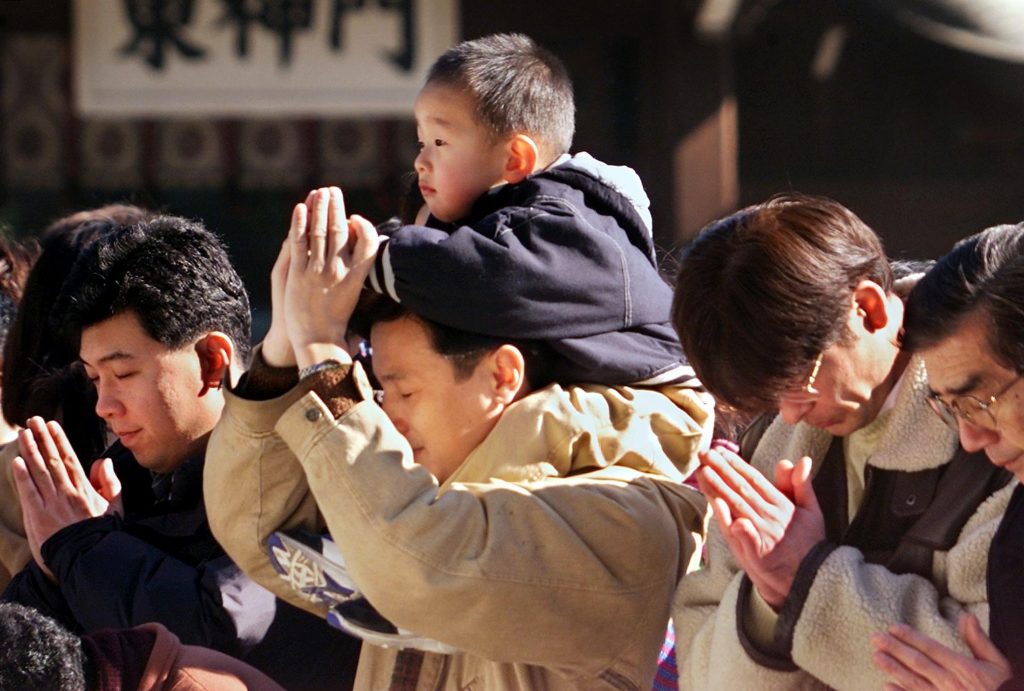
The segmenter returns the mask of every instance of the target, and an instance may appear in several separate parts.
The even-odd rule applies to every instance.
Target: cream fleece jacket
[[[737,600],[742,576],[714,520],[708,534],[707,567],[681,580],[674,606],[681,689],[879,689],[886,680],[871,662],[870,634],[901,621],[955,649],[964,650],[956,631],[957,616],[964,607],[973,611],[987,627],[988,613],[985,578],[988,548],[1012,492],[1012,485],[999,490],[982,503],[963,528],[955,545],[948,551],[935,551],[932,581],[916,575],[895,575],[882,566],[865,563],[862,553],[851,547],[837,547],[820,565],[796,625],[792,654],[797,671],[782,671],[758,664],[746,653],[737,633]],[[915,471],[947,464],[957,447],[957,437],[932,413],[926,403],[927,381],[923,363],[917,358],[908,365],[908,377],[868,465],[885,469]],[[778,459],[810,456],[818,467],[833,438],[827,433],[804,424],[791,426],[776,418],[763,437],[750,462],[770,478]]]

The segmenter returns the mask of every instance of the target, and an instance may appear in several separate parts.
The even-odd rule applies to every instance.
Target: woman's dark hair
[[[77,346],[61,334],[62,314],[54,308],[57,297],[77,258],[91,243],[122,226],[135,224],[153,216],[148,210],[128,205],[112,205],[63,217],[44,230],[39,241],[40,254],[26,280],[19,310],[4,345],[2,410],[5,418],[10,424],[23,425],[28,418],[36,415],[60,421],[77,454],[84,460],[96,458],[105,448],[105,424],[94,414],[95,394],[79,364]]]
[[[0,350],[2,350],[15,319],[28,274],[39,253],[38,245],[33,241],[22,243],[0,237]]]

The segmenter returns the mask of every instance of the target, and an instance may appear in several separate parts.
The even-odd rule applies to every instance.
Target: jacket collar
[[[940,466],[949,461],[959,444],[957,435],[932,412],[926,400],[928,390],[927,375],[923,361],[915,355],[908,364],[904,379],[893,408],[881,422],[886,426],[880,433],[876,451],[869,457],[868,464],[882,469],[912,472]],[[818,467],[834,437],[828,432],[803,423],[788,425],[778,416],[765,432],[750,461],[759,468],[772,468],[779,459],[794,459],[808,455]]]
[[[201,452],[186,459],[177,469],[170,473],[150,473],[152,480],[152,489],[155,499],[159,502],[165,501],[172,504],[190,504],[200,499],[202,495],[202,476],[205,457],[205,453]]]
[[[696,467],[696,449],[709,431],[713,405],[709,395],[681,386],[668,386],[656,389],[592,385],[562,387],[554,384],[529,395],[511,405],[503,414],[491,432],[442,486],[439,493],[444,493],[453,483],[477,483],[501,480],[508,482],[531,482],[553,477],[566,477],[602,469],[606,477],[618,476],[628,481],[640,472],[682,482]]]

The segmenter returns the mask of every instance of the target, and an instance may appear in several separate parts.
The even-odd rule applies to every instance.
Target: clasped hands
[[[60,425],[55,421],[45,422],[41,417],[32,417],[19,433],[18,441],[21,455],[12,461],[12,474],[20,502],[26,536],[33,559],[49,578],[55,578],[41,557],[41,545],[59,530],[83,520],[111,513],[123,513],[121,501],[121,484],[114,472],[112,461],[106,457],[93,463],[88,477]]]
[[[889,680],[884,687],[885,691],[994,691],[1012,676],[1012,669],[1008,660],[985,633],[976,617],[965,611],[960,614],[958,625],[960,636],[970,651],[970,655],[960,653],[949,648],[904,624],[894,624],[886,631],[874,634],[870,640],[875,649],[873,664],[888,676]]]
[[[726,445],[714,445],[711,449],[700,454],[700,466],[697,476],[700,487],[711,503],[722,534],[739,566],[745,571],[761,597],[777,611],[785,602],[800,564],[813,547],[825,537],[824,521],[811,484],[811,460],[805,456],[795,463],[783,459],[776,465],[774,485]]]
[[[372,267],[379,243],[379,238],[373,225],[360,215],[346,217],[343,195],[338,187],[314,189],[293,211],[290,228],[271,273],[272,321],[262,347],[262,356],[268,364],[279,367],[292,366],[306,367],[329,358],[348,363],[350,358],[344,347],[349,321],[357,303],[363,284]]]

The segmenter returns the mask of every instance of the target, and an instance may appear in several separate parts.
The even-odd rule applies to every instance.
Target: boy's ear
[[[202,385],[199,395],[201,397],[211,390],[221,388],[223,380],[228,373],[233,360],[234,350],[233,342],[227,335],[221,332],[211,332],[197,341],[195,348],[200,361]]]
[[[537,167],[540,156],[539,148],[535,141],[529,136],[524,134],[516,134],[508,142],[508,156],[503,174],[504,181],[513,185],[520,182],[533,173]]]
[[[526,393],[525,359],[518,348],[510,344],[504,344],[494,351],[491,357],[493,384],[495,397],[507,405],[518,399],[520,395]]]

